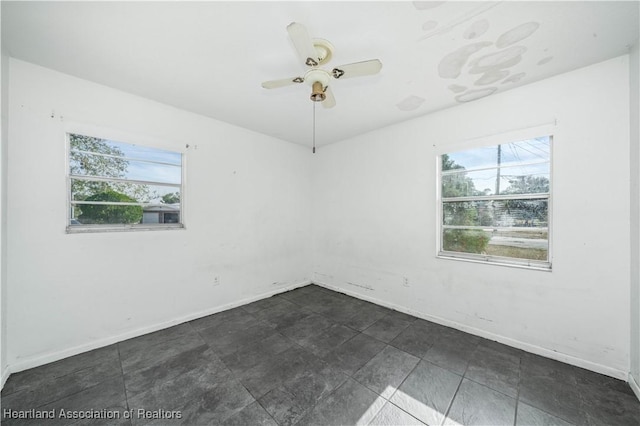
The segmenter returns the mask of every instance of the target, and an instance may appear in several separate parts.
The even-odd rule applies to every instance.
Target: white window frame
[[[66,198],[66,233],[71,234],[138,231],[181,230],[186,229],[186,193],[186,165],[188,144],[183,145],[181,149],[176,149],[177,144],[168,142],[164,140],[148,136],[130,133],[113,129],[79,123],[65,123],[64,130],[65,148]],[[75,202],[72,200],[71,187],[72,177],[70,167],[71,148],[69,134],[77,134],[129,144],[142,146],[170,151],[181,154],[181,182],[179,186],[180,194],[180,223],[138,224],[91,224],[71,225],[71,205]],[[165,186],[172,186],[165,183],[145,181],[125,180],[129,183],[154,184]],[[119,181],[117,179],[96,177],[94,180]],[[122,205],[156,205],[145,203],[122,203]]]
[[[461,261],[521,268],[544,271],[552,271],[553,249],[553,155],[554,147],[557,142],[559,131],[555,123],[516,131],[468,140],[462,142],[443,145],[436,148],[436,196],[437,202],[436,221],[436,257],[440,259]],[[549,195],[515,195],[501,198],[508,198],[521,199],[526,198],[548,199],[548,242],[547,261],[532,260],[468,253],[443,251],[443,231],[444,227],[443,220],[444,215],[443,204],[445,200],[442,196],[442,155],[484,147],[508,144],[544,136],[551,137],[549,167]],[[476,197],[458,197],[455,201],[462,201],[487,199],[496,200],[496,196],[478,196]]]

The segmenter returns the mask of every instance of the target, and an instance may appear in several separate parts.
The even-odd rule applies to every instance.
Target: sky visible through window
[[[546,136],[510,143],[501,144],[499,150],[497,145],[458,152],[448,153],[449,160],[454,161],[456,165],[464,167],[464,172],[468,178],[472,179],[476,190],[484,191],[488,195],[495,195],[497,188],[500,193],[508,190],[511,181],[522,176],[528,176],[549,179],[550,169],[549,169],[551,137]],[[500,181],[497,185],[498,167],[500,166]]]

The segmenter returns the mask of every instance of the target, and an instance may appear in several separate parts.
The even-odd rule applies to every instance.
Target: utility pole
[[[497,167],[496,188],[495,194],[497,195],[500,194],[500,185],[501,173],[500,169],[501,161],[501,145],[498,145],[497,150]]]

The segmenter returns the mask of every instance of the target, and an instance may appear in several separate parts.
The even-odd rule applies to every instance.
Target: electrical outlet
[[[403,286],[408,287],[409,287],[409,279],[407,277],[403,277]]]
[[[218,276],[214,276],[212,285],[215,286],[219,285],[220,283],[220,277]]]

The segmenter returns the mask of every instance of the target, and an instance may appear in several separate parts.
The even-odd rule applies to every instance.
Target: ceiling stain
[[[460,25],[484,13],[501,3],[502,2],[479,2],[480,6],[473,8],[467,12],[460,15],[450,21],[446,24],[441,26],[440,28],[425,35],[418,40],[421,41],[447,32],[459,25]]]
[[[468,71],[473,74],[485,73],[494,69],[500,69],[509,68],[516,65],[522,60],[522,56],[527,50],[527,48],[523,46],[514,46],[506,49],[474,59],[469,65],[472,68]]]
[[[490,95],[497,91],[497,87],[491,87],[487,88],[469,91],[463,94],[459,95],[455,97],[456,101],[463,103],[473,101]]]
[[[448,86],[448,89],[454,93],[461,93],[467,90],[467,88],[468,87],[455,84],[453,84]]]
[[[526,73],[522,72],[519,73],[515,74],[514,74],[503,80],[501,84],[514,83],[518,82],[526,76]]]
[[[482,19],[473,23],[463,34],[464,39],[474,39],[484,34],[489,28],[489,23],[486,19]]]
[[[488,46],[492,45],[494,43],[485,41],[486,42],[480,42],[474,43],[464,46],[445,56],[440,62],[438,66],[438,75],[443,78],[453,79],[459,77],[462,69],[471,55]]]
[[[553,58],[553,56],[549,56],[540,60],[537,64],[538,65],[543,65],[549,63]]]
[[[474,84],[477,85],[486,85],[495,83],[502,80],[510,74],[508,70],[495,69],[491,69],[493,70],[488,71],[481,76]]]
[[[431,20],[426,22],[422,25],[422,29],[425,31],[430,31],[434,29],[438,26],[438,22],[436,21]]]
[[[497,39],[496,44],[497,48],[503,48],[509,46],[518,42],[530,36],[539,28],[540,24],[537,22],[529,22],[520,25],[504,33]]]
[[[411,95],[406,98],[397,104],[396,105],[397,108],[402,111],[410,111],[414,110],[418,108],[425,102],[425,98],[419,97],[420,96]]]

